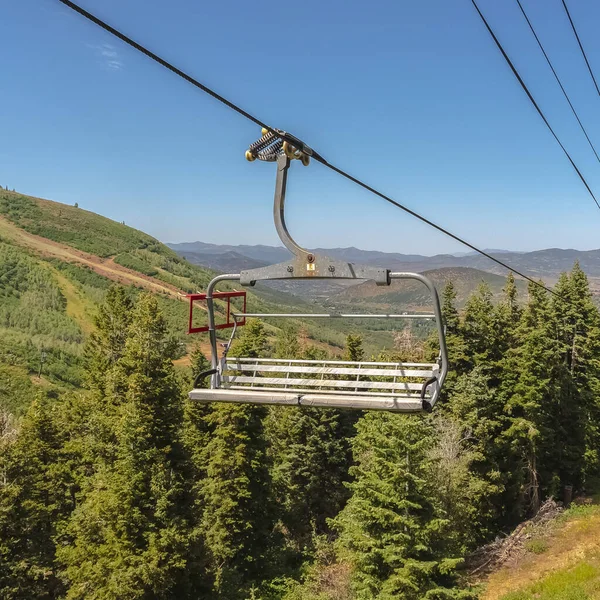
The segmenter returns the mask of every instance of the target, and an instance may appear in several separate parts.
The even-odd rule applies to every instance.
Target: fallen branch
[[[480,575],[495,570],[522,553],[526,541],[539,534],[546,524],[552,521],[563,511],[563,507],[549,497],[542,505],[534,517],[518,525],[510,535],[503,537],[498,537],[493,541],[479,548],[468,557],[467,561],[471,575]]]

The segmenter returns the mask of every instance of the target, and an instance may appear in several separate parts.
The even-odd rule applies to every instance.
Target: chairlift
[[[209,332],[211,351],[211,369],[199,374],[188,397],[199,402],[220,402],[378,410],[401,412],[418,412],[431,410],[439,397],[448,369],[447,351],[438,293],[430,279],[419,273],[395,272],[388,269],[343,262],[302,248],[290,235],[285,222],[285,196],[288,173],[292,161],[297,160],[305,166],[309,166],[311,150],[299,140],[297,146],[281,139],[276,133],[263,129],[261,138],[252,144],[246,152],[246,159],[277,163],[274,205],[274,221],[277,232],[283,244],[293,255],[283,263],[216,276],[209,284],[206,293],[190,295],[190,333]],[[244,325],[247,318],[310,319],[389,319],[434,320],[441,349],[436,363],[410,363],[394,362],[284,359],[229,356],[229,351],[238,328]],[[389,286],[393,280],[410,279],[421,283],[430,291],[433,313],[415,314],[404,311],[388,314],[358,314],[333,311],[325,313],[251,313],[246,310],[246,291],[220,292],[215,289],[221,282],[232,281],[251,288],[258,282],[278,280],[373,280],[379,286]],[[193,303],[197,300],[206,300],[208,326],[195,329],[192,324]],[[226,322],[215,324],[215,300],[227,301]],[[231,328],[232,332],[220,357],[218,351],[217,330]],[[243,309],[239,313],[232,307],[231,298],[243,297]],[[210,377],[210,388],[201,387],[198,383]]]

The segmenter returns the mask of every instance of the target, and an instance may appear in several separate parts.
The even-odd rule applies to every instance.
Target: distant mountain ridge
[[[452,255],[444,254],[429,256],[363,250],[353,247],[328,249],[318,248],[314,251],[338,259],[398,270],[408,270],[420,272],[444,268],[467,267],[502,275],[506,275],[506,270],[492,261],[481,255],[473,253]],[[489,250],[490,255],[497,254],[499,259],[530,276],[551,280],[556,278],[560,273],[571,269],[574,262],[578,261],[585,272],[592,277],[600,277],[600,249],[585,251],[570,249],[551,248],[530,252],[521,252],[502,250]],[[259,245],[223,245],[194,242],[166,245],[196,264],[221,270],[216,264],[222,259],[214,258],[229,254],[227,262],[228,267],[240,270],[253,267],[247,264],[249,258],[256,262],[256,266],[281,262],[289,258],[290,252],[283,247]]]
[[[258,260],[235,251],[231,250],[223,253],[206,253],[196,252],[178,251],[178,254],[193,264],[199,265],[214,270],[222,272],[238,272],[245,269],[251,269],[261,267],[270,263]]]
[[[394,280],[389,287],[377,286],[373,281],[368,281],[349,287],[329,298],[329,302],[337,307],[348,308],[359,306],[363,309],[375,311],[396,306],[416,310],[427,310],[431,308],[431,298],[427,289],[419,282],[412,280]],[[503,289],[506,284],[506,277],[468,267],[440,268],[423,273],[433,282],[437,289],[441,291],[449,280],[453,283],[456,294],[456,304],[457,308],[463,308],[469,297],[481,283],[487,284],[495,301],[501,298]],[[516,283],[521,299],[525,298],[526,282],[518,279]]]

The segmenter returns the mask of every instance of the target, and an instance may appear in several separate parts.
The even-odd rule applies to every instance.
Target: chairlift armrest
[[[433,407],[430,401],[425,398],[425,395],[429,386],[438,381],[438,377],[432,377],[425,382],[421,390],[421,399],[424,412],[431,412]]]
[[[204,371],[198,374],[194,380],[194,388],[198,387],[199,382],[206,378],[215,374],[218,373],[218,369],[209,369],[211,370]]]

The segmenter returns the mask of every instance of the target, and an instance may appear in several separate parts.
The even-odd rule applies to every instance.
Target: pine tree
[[[435,496],[427,480],[429,464],[428,451],[432,441],[432,432],[426,420],[385,413],[368,413],[358,424],[358,433],[353,442],[355,465],[350,471],[354,478],[350,485],[352,496],[334,522],[339,533],[338,546],[341,557],[352,561],[357,598],[385,600],[395,598],[417,600],[448,592],[453,582],[453,570],[461,562],[460,558],[448,554],[443,541],[447,522],[437,514]]]
[[[275,358],[288,359],[298,359],[301,353],[298,336],[298,328],[293,325],[287,324],[279,330],[276,338],[275,347]]]
[[[11,444],[6,446],[0,458],[0,470],[2,477],[0,484],[0,597],[10,600],[37,598],[50,599],[62,597],[65,590],[62,579],[55,563],[55,553],[60,531],[73,508],[75,503],[74,492],[76,488],[72,473],[68,470],[63,448],[66,434],[62,430],[49,400],[39,395],[33,401],[21,424],[20,430]]]
[[[254,319],[250,319],[246,324],[240,337],[233,343],[230,353],[231,356],[235,356],[251,358],[258,358],[264,355],[268,347],[267,337],[265,329],[261,321]]]
[[[505,446],[498,443],[499,437],[507,426],[502,399],[498,391],[490,387],[489,378],[482,366],[477,366],[469,373],[459,376],[456,381],[450,398],[443,412],[437,411],[432,417],[457,425],[464,445],[469,445],[469,488],[470,499],[455,509],[473,512],[465,522],[465,526],[471,526],[477,530],[473,537],[481,542],[495,532],[503,513],[500,501],[504,486],[502,478],[507,464]],[[443,469],[444,465],[438,467]]]
[[[561,451],[560,479],[563,485],[571,485],[578,489],[586,483],[595,483],[600,475],[600,404],[598,400],[600,388],[600,365],[596,357],[600,354],[600,316],[593,302],[586,275],[576,262],[570,275],[563,275],[556,286],[558,296],[553,299],[553,305],[563,368],[568,372],[568,377],[562,376],[563,388],[559,403],[556,427],[562,440]]]
[[[487,370],[490,380],[490,386],[494,388],[499,386],[506,374],[505,362],[510,349],[518,346],[518,331],[522,310],[518,302],[518,291],[513,274],[509,273],[506,284],[503,290],[503,297],[500,303],[495,307],[493,315],[493,343],[490,348],[489,356],[490,364]]]
[[[348,459],[348,441],[345,436],[343,416],[340,411],[323,409],[272,407],[267,422],[267,433],[269,441],[274,490],[282,521],[291,543],[299,548],[310,546],[313,533],[321,534],[329,531],[327,520],[337,514],[347,498],[347,492],[343,484],[347,477]]]
[[[351,461],[351,448],[350,443],[356,432],[355,425],[364,413],[358,410],[338,410],[340,425],[339,430],[339,434],[344,442],[344,451],[346,455],[346,462],[345,460],[346,470],[349,468]],[[343,359],[347,361],[356,362],[364,361],[365,355],[363,344],[363,337],[358,334],[348,334]],[[359,376],[359,381],[368,381],[371,379],[367,376]],[[347,479],[342,475],[341,480]]]
[[[204,509],[201,526],[209,558],[208,568],[214,578],[217,597],[229,599],[246,598],[245,593],[265,576],[267,567],[266,556],[274,523],[274,510],[270,502],[270,478],[268,469],[263,422],[266,412],[264,408],[247,405],[220,405],[215,406],[205,418],[210,434],[206,448],[206,477],[201,483],[201,498]]]
[[[451,280],[448,280],[444,288],[442,295],[442,312],[447,335],[455,335],[459,333],[460,329],[460,320],[458,311],[456,307],[456,303],[457,293],[454,285]]]
[[[190,535],[189,511],[190,500],[186,482],[189,469],[180,439],[182,412],[181,398],[172,363],[175,346],[166,333],[166,325],[155,299],[148,294],[139,298],[131,318],[122,355],[108,376],[120,382],[112,388],[119,389],[122,395],[113,422],[116,445],[113,460],[105,460],[88,482],[81,501],[66,530],[72,542],[57,549],[57,556],[65,565],[65,575],[70,584],[67,598],[155,598],[196,596],[203,588],[204,581],[193,570],[203,561],[199,540]],[[99,389],[108,389],[98,373]]]
[[[542,496],[553,480],[553,466],[558,463],[553,455],[560,443],[553,426],[560,389],[556,379],[560,376],[559,358],[555,332],[555,326],[546,292],[535,284],[529,283],[529,301],[523,313],[518,334],[519,344],[508,359],[507,370],[514,374],[505,378],[504,386],[508,389],[506,409],[510,420],[510,425],[503,434],[507,451],[516,459],[509,471],[515,482],[520,488],[514,507],[536,512],[540,505]]]
[[[105,394],[107,379],[106,374],[122,357],[124,350],[132,315],[133,303],[125,288],[115,285],[108,289],[104,303],[100,307],[95,320],[96,329],[90,336],[85,349],[86,371],[88,376],[87,383],[89,388]]]
[[[357,362],[364,360],[363,340],[361,335],[349,334],[346,339],[346,349],[344,355],[344,360],[348,361]]]
[[[481,283],[476,292],[468,299],[465,308],[462,330],[462,336],[464,340],[467,368],[469,370],[479,364],[486,366],[491,364],[496,341],[494,327],[494,307],[492,303],[492,295],[489,286],[485,283]]]
[[[513,274],[509,273],[505,287],[503,289],[503,299],[496,308],[496,316],[495,323],[496,327],[495,338],[497,339],[495,357],[499,362],[508,349],[515,346],[517,342],[517,329],[521,318],[522,310],[518,301],[518,291]]]
[[[453,283],[449,280],[445,286],[442,295],[442,314],[444,323],[449,366],[449,373],[442,398],[445,399],[451,396],[456,377],[467,372],[472,367],[468,356],[459,314],[456,305],[457,294]],[[439,353],[439,344],[437,332],[433,332],[427,343],[427,347],[430,360],[436,360]]]

